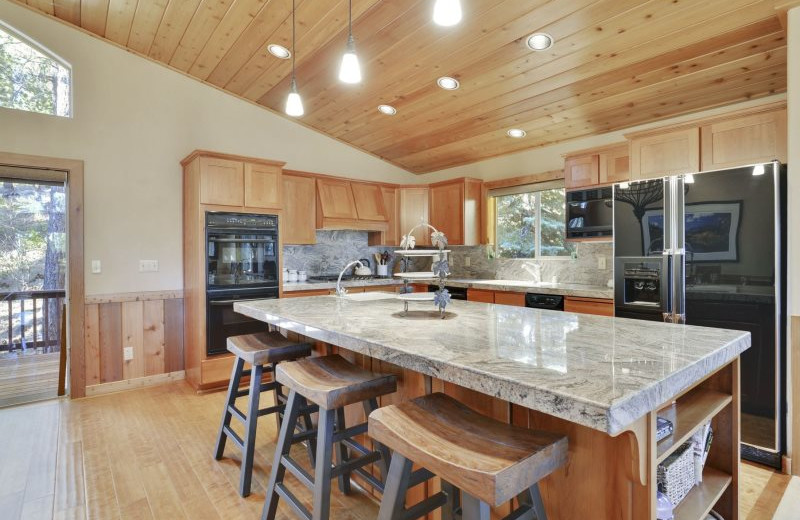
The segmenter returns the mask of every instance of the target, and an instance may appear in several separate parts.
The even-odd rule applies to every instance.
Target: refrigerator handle
[[[670,222],[673,248],[671,258],[671,262],[672,318],[672,322],[682,324],[686,323],[685,303],[685,185],[683,176],[673,177],[672,196],[672,218]]]
[[[666,256],[671,255],[674,248],[671,223],[673,219],[674,209],[674,204],[673,202],[674,196],[672,192],[674,183],[675,177],[667,177],[663,179],[664,186],[663,187],[664,198],[663,221],[664,225],[663,232],[663,246],[662,253]]]

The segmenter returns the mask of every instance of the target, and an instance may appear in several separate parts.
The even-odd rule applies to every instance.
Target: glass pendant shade
[[[350,84],[356,84],[361,82],[362,78],[360,66],[355,50],[355,45],[353,37],[351,35],[348,42],[346,51],[342,59],[339,74],[340,81]]]
[[[460,0],[436,0],[434,7],[433,19],[436,24],[443,26],[452,26],[457,24],[461,21],[462,15]]]
[[[304,110],[302,100],[297,90],[296,84],[293,78],[291,89],[286,104],[285,111],[287,115],[294,117],[299,117],[304,115]]]

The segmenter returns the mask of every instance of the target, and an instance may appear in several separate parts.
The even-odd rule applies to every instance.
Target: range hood
[[[388,231],[388,216],[379,184],[360,182],[356,182],[332,178],[317,178],[316,183],[317,210],[316,219],[316,228],[322,230],[347,230]]]

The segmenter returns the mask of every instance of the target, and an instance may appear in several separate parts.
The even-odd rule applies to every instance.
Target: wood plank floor
[[[58,382],[59,352],[52,353],[17,355],[4,353],[0,359],[0,407],[8,406],[53,398],[57,396]]]
[[[259,518],[264,498],[264,486],[274,447],[275,421],[270,418],[259,422],[252,495],[246,499],[238,497],[239,450],[228,448],[222,461],[213,460],[212,451],[224,395],[220,392],[197,396],[184,381],[159,386],[73,401],[55,400],[0,410],[0,517],[4,519],[84,519],[254,519]],[[790,478],[755,465],[743,464],[741,475],[741,518],[758,520],[771,519]],[[355,495],[346,497],[334,491],[331,517],[337,520],[375,520],[378,506],[355,489]],[[279,518],[294,518],[282,503]],[[307,459],[299,445],[295,460]],[[297,493],[310,505],[309,493]],[[300,490],[300,484],[293,480],[291,489]]]

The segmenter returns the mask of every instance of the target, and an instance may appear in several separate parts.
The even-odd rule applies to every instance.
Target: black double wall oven
[[[279,298],[279,259],[278,216],[272,215],[214,212],[206,212],[206,318],[207,355],[226,353],[226,337],[263,331],[265,326],[262,322],[234,312],[233,304],[238,301]]]

